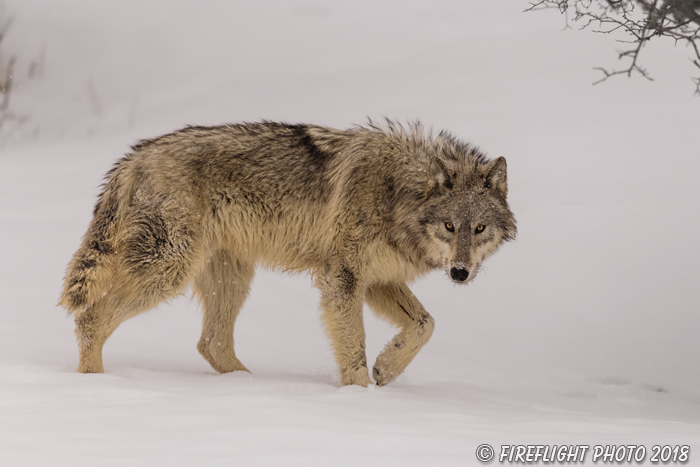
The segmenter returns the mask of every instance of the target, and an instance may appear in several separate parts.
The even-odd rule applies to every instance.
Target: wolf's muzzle
[[[469,274],[468,270],[460,268],[460,269],[453,267],[450,271],[450,275],[452,279],[459,282],[463,282],[467,280]]]

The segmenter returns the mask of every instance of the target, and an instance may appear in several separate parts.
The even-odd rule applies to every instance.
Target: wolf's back
[[[93,218],[80,246],[68,266],[64,280],[64,287],[59,304],[66,308],[69,313],[75,313],[83,310],[96,302],[109,287],[112,273],[109,261],[114,252],[114,243],[119,221],[120,207],[124,192],[120,179],[124,164],[124,158],[108,173],[106,183],[95,207]]]

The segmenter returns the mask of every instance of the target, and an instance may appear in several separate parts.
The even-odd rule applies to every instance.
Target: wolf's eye
[[[477,226],[475,230],[475,233],[482,233],[485,229],[485,225],[481,224],[477,225]]]
[[[444,224],[446,229],[451,232],[454,232],[454,226],[451,222],[447,222]]]

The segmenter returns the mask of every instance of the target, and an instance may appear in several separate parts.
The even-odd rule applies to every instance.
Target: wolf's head
[[[466,146],[452,153],[452,158],[433,154],[428,163],[425,201],[419,213],[419,221],[423,228],[423,248],[427,256],[426,260],[435,267],[441,267],[454,282],[462,284],[469,282],[477,275],[484,260],[494,253],[503,242],[514,239],[516,232],[515,220],[506,201],[508,189],[506,161],[503,157],[490,161]]]

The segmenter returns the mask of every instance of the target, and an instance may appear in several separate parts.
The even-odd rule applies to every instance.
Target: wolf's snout
[[[450,271],[450,275],[452,279],[459,282],[463,282],[467,280],[469,274],[468,270],[461,268],[457,268],[453,267]]]

